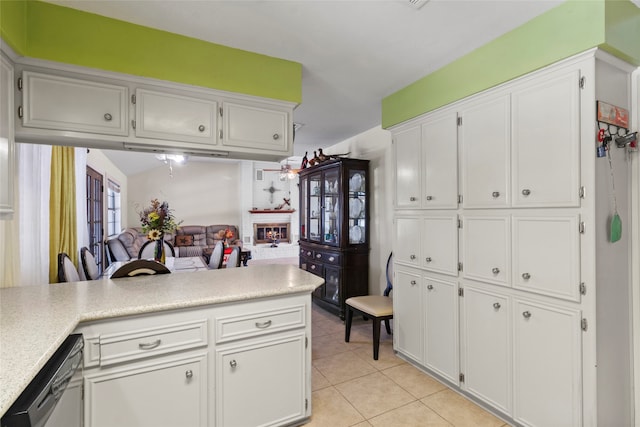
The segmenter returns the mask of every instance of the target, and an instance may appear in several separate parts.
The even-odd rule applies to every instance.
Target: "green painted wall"
[[[428,75],[382,100],[382,127],[387,128],[465,97],[497,85],[588,49],[599,46],[636,65],[640,64],[640,10],[627,0],[570,0],[440,69]]]
[[[26,9],[26,40],[17,40],[21,29],[7,28],[7,40],[21,55],[65,63],[189,84],[240,93],[301,103],[302,64],[219,45],[68,8],[38,1],[24,1]]]
[[[0,36],[17,54],[24,55],[26,51],[27,27],[27,11],[26,2],[23,0],[12,1],[14,0],[0,0]]]

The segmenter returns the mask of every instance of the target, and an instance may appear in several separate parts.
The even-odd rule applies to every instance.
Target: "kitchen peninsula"
[[[216,426],[258,422],[279,425],[298,423],[310,416],[311,378],[311,292],[323,283],[322,279],[291,265],[260,265],[244,268],[202,271],[190,273],[7,288],[0,290],[0,415],[4,413],[68,335],[75,331],[84,333],[85,345],[83,384],[85,388],[84,426],[108,425],[115,417],[150,406],[161,413],[153,413],[153,418],[164,417],[165,423],[177,416],[181,417],[181,425]],[[131,389],[124,395],[143,400],[148,393],[139,393],[141,384],[146,387],[145,378],[150,380],[148,395],[180,393],[190,397],[187,410],[174,410],[171,396],[161,402],[134,402],[125,409],[115,410],[116,399],[103,399],[117,386]],[[180,381],[166,377],[172,374],[180,369]],[[156,391],[166,378],[167,390]],[[246,393],[255,387],[259,389],[257,393]],[[148,340],[155,345],[145,349]],[[275,374],[287,376],[273,379]]]

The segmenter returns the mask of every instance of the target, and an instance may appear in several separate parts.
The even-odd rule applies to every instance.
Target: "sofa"
[[[232,232],[233,238],[226,239],[228,244],[242,247],[242,242],[240,238],[237,226],[220,224],[207,226],[193,225],[182,226],[174,233],[166,233],[163,238],[174,247],[175,257],[202,256],[205,248],[213,248],[217,242],[226,240],[224,235],[228,229]],[[140,249],[148,240],[141,227],[132,227],[124,230],[117,236],[107,241],[107,247],[110,261],[127,261],[131,259],[137,259]]]

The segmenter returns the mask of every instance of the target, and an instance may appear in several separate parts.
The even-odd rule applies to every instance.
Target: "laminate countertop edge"
[[[4,414],[68,335],[72,333],[80,323],[134,315],[245,301],[293,294],[310,293],[324,283],[323,279],[304,271],[293,265],[280,265],[274,264],[227,269],[137,277],[124,279],[88,281],[46,285],[22,286],[0,289],[0,417]]]

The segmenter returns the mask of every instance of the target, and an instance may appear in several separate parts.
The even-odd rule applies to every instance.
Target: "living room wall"
[[[124,227],[140,226],[138,212],[149,205],[152,198],[168,202],[177,219],[183,221],[183,225],[231,224],[241,226],[240,165],[239,161],[211,162],[191,158],[183,165],[173,165],[172,178],[168,165],[162,164],[148,171],[128,177],[128,196],[126,200],[128,211]]]

